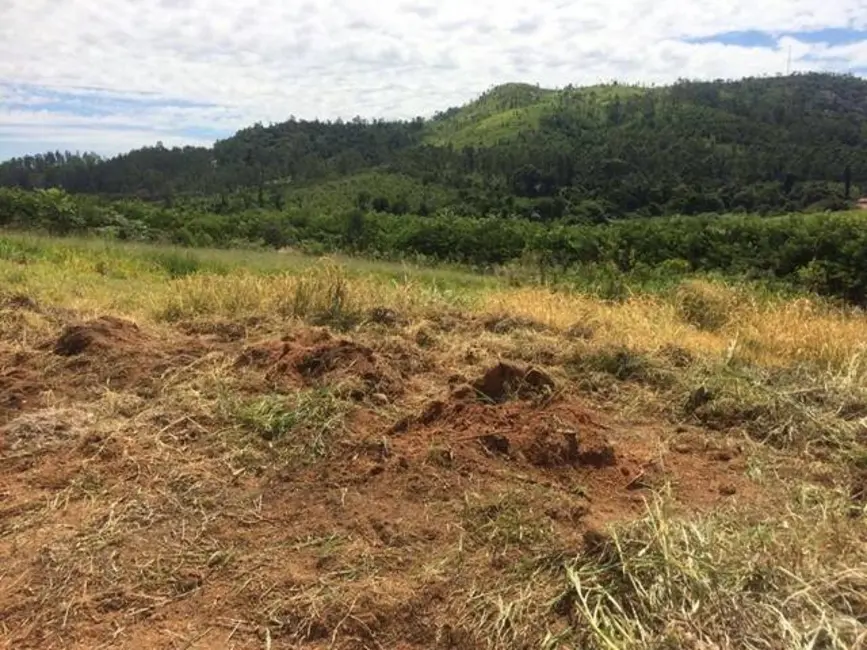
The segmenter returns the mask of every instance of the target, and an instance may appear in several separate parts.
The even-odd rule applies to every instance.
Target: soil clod
[[[524,399],[536,398],[552,394],[556,385],[549,375],[535,368],[526,369],[510,364],[502,362],[487,371],[483,376],[474,382],[473,386],[480,395],[494,402],[502,402],[512,397],[516,397]]]
[[[612,445],[599,434],[580,436],[571,432],[558,434],[550,431],[541,431],[527,448],[525,455],[532,464],[542,467],[556,467],[572,465],[578,465],[596,468],[602,468],[617,465],[616,453]]]
[[[508,438],[504,436],[492,434],[480,436],[479,441],[485,449],[494,454],[508,455],[510,446],[510,443]]]

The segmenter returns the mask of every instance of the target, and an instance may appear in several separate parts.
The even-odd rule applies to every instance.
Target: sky
[[[465,103],[495,84],[519,81],[557,87],[612,81],[661,84],[681,78],[701,79],[728,78],[811,70],[848,72],[867,77],[867,0],[537,0],[531,3],[511,0],[0,0],[0,159],[49,150],[94,151],[105,156],[162,141],[164,145],[207,145],[255,122],[280,122],[290,118],[411,118]]]

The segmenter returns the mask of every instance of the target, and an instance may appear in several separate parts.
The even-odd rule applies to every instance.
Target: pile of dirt
[[[535,368],[523,368],[507,363],[501,362],[487,371],[484,375],[473,382],[472,387],[476,394],[494,402],[502,402],[511,398],[530,399],[535,399],[552,395],[555,389],[555,384],[549,375]],[[459,392],[459,396],[465,396],[469,393],[465,390]]]
[[[105,318],[66,327],[57,339],[47,341],[33,350],[0,349],[0,424],[16,418],[24,411],[33,411],[46,405],[48,395],[52,404],[65,397],[84,398],[90,389],[101,391],[106,385],[117,386],[116,378],[130,374],[132,384],[139,380],[148,365],[141,363],[141,355],[147,340],[134,324],[112,318]]]
[[[448,402],[436,400],[426,405],[417,416],[404,419],[392,428],[391,432],[413,440],[438,438],[460,447],[480,449],[487,456],[497,456],[515,463],[545,468],[588,466],[593,468],[612,467],[617,464],[617,454],[601,428],[594,425],[591,417],[577,404],[562,403],[548,406],[534,406],[525,402],[498,404],[453,399]]]
[[[236,360],[236,367],[249,367],[263,371],[263,379],[271,386],[299,383],[305,385],[350,386],[350,393],[353,398],[360,399],[369,394],[397,395],[402,391],[401,375],[370,348],[352,341],[308,334],[303,334],[285,340],[269,341],[246,347]]]
[[[113,390],[128,390],[143,398],[155,397],[170,370],[189,367],[191,363],[209,353],[213,348],[195,337],[179,337],[168,333],[159,337],[149,334],[132,321],[110,316],[103,316],[96,319],[66,325],[58,337],[39,346],[39,353],[21,368],[42,372],[41,391],[50,391],[55,395],[75,396],[77,400],[86,400],[102,393],[107,387]]]
[[[309,350],[303,351],[294,358],[294,366],[305,378],[316,379],[342,371],[351,371],[362,377],[371,377],[375,372],[376,359],[371,349],[353,342],[344,340],[324,344]]]
[[[659,489],[669,484],[692,505],[711,505],[744,490],[743,469],[731,453],[724,457],[710,449],[697,449],[688,453],[666,452],[663,460],[660,450],[662,434],[603,424],[607,416],[589,411],[579,399],[553,395],[554,383],[544,372],[500,363],[470,385],[464,384],[445,399],[432,401],[388,429],[390,456],[410,465],[417,463],[449,467],[461,473],[521,476],[523,480],[544,485],[556,480],[567,492],[585,495],[590,502],[587,512],[604,519],[621,519],[640,512],[644,506],[642,492]],[[543,393],[548,399],[507,399],[537,397]]]
[[[279,362],[290,351],[290,345],[283,341],[278,340],[276,341],[268,341],[246,346],[236,358],[234,364],[235,368],[241,369],[245,368],[262,369],[269,368]]]
[[[128,351],[134,352],[141,349],[149,343],[149,339],[139,328],[136,324],[130,321],[110,316],[105,316],[80,324],[67,326],[56,341],[53,348],[54,355],[69,357],[85,354],[97,354],[102,353],[123,354]]]

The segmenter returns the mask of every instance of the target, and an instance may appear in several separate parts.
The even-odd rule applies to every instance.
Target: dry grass
[[[24,274],[19,264],[0,260],[0,275],[14,291],[88,315],[107,311],[163,321],[203,317],[243,318],[247,316],[362,319],[371,309],[386,306],[408,316],[434,315],[459,309],[482,314],[519,316],[561,331],[584,325],[598,343],[654,350],[673,344],[704,356],[734,355],[744,361],[774,366],[804,362],[817,363],[827,370],[863,378],[865,370],[865,314],[835,309],[810,299],[788,300],[760,297],[743,289],[698,280],[688,281],[672,297],[635,295],[623,302],[608,303],[584,296],[537,287],[513,288],[505,286],[462,289],[455,284],[454,274],[444,274],[442,281],[420,281],[409,271],[398,280],[365,266],[361,272],[327,260],[315,266],[262,274],[229,267],[217,275],[194,274],[165,282],[159,273],[130,261],[115,276],[106,274],[87,249],[72,249],[59,259],[29,263]]]
[[[784,302],[720,284],[693,281],[670,295],[637,295],[617,304],[545,289],[489,286],[341,267],[331,262],[278,273],[231,268],[168,279],[164,272],[123,256],[84,249],[26,264],[0,260],[0,382],[31,365],[51,388],[19,412],[4,405],[0,449],[0,648],[567,648],[610,649],[867,648],[867,506],[857,490],[867,465],[867,362],[863,359],[867,317],[808,300]],[[501,359],[537,365],[556,379],[559,399],[580,400],[628,446],[633,438],[654,451],[658,463],[628,476],[611,475],[612,492],[658,470],[654,488],[623,497],[635,509],[606,514],[604,490],[568,468],[534,468],[481,456],[461,445],[475,431],[438,430],[419,444],[387,433],[393,424]],[[191,331],[208,344],[181,362],[159,356],[151,386],[94,383],[85,392],[66,380],[78,367],[40,347],[68,323],[106,314],[133,317],[159,352]],[[393,393],[352,395],[338,383],[306,383],[293,375],[265,383],[262,370],[236,364],[244,346],[316,327],[367,346],[400,378]],[[679,491],[678,482],[704,479],[675,473],[694,454],[719,454],[730,448],[742,449],[743,463],[725,470],[739,489],[724,507],[704,505]],[[90,366],[78,378],[99,377]],[[146,355],[129,365],[155,363]]]
[[[588,327],[594,341],[609,345],[622,345],[644,350],[658,350],[667,346],[676,346],[707,358],[729,357],[766,366],[787,366],[800,363],[815,363],[824,371],[846,374],[856,380],[864,379],[867,368],[867,339],[863,336],[867,318],[864,314],[833,309],[807,299],[795,301],[761,300],[736,289],[691,280],[688,286],[692,295],[714,296],[713,300],[706,299],[701,308],[708,312],[725,307],[725,319],[705,313],[704,317],[714,322],[716,326],[710,328],[694,324],[695,318],[683,313],[683,294],[679,293],[671,301],[662,297],[637,295],[621,303],[605,303],[591,298],[539,289],[506,290],[487,294],[483,307],[486,311],[511,314],[529,318],[562,331],[578,325]]]

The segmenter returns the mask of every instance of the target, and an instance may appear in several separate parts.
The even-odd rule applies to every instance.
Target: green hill
[[[520,132],[537,128],[540,116],[547,110],[555,106],[559,91],[540,88],[526,84],[512,83],[495,87],[471,103],[438,116],[428,124],[424,140],[428,144],[440,146],[451,145],[456,147],[469,146],[486,146],[497,145],[500,141],[514,138]]]
[[[76,192],[164,201],[213,201],[223,211],[252,205],[335,211],[358,205],[395,212],[449,209],[468,215],[513,214],[545,219],[598,220],[627,215],[687,214],[728,211],[774,212],[846,208],[867,183],[867,81],[853,76],[808,74],[783,77],[704,82],[681,82],[665,87],[611,85],[553,90],[515,83],[494,87],[469,104],[444,110],[428,120],[326,122],[293,120],[268,126],[257,124],[207,148],[144,148],[106,160],[57,152],[0,163],[0,185],[28,188],[59,187]]]
[[[526,84],[505,84],[492,89],[473,102],[443,115],[429,124],[424,140],[431,145],[461,147],[469,146],[486,147],[514,141],[524,134],[538,130],[543,117],[556,114],[577,99],[586,99],[604,106],[616,99],[626,99],[648,91],[634,86],[592,86],[578,89],[554,90],[540,88]]]

